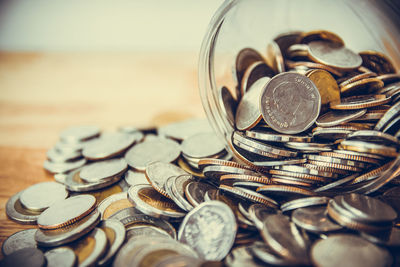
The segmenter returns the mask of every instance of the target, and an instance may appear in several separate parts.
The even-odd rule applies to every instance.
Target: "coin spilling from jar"
[[[266,56],[251,48],[245,48],[238,53],[234,67],[237,86],[233,92],[224,87],[220,90],[219,106],[233,130],[226,143],[216,135],[206,120],[192,119],[174,123],[154,129],[140,130],[127,125],[112,133],[102,133],[97,126],[76,126],[62,131],[59,142],[48,151],[44,168],[54,174],[55,181],[33,185],[11,197],[6,206],[6,212],[9,218],[20,223],[37,225],[37,229],[24,230],[14,234],[4,241],[2,248],[4,266],[23,264],[42,266],[62,262],[66,266],[243,266],[270,266],[397,266],[400,261],[400,234],[398,214],[400,210],[400,100],[400,77],[387,55],[373,51],[352,51],[337,34],[318,30],[309,32],[294,32],[282,34],[267,46]]]

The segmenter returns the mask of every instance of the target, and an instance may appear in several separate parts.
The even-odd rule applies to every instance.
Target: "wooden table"
[[[181,52],[123,52],[36,53],[0,53],[0,243],[17,231],[35,226],[17,224],[6,217],[5,204],[12,195],[38,182],[54,180],[53,176],[45,171],[42,166],[46,156],[46,151],[57,141],[59,132],[68,126],[91,123],[99,126],[106,131],[116,130],[118,126],[129,125],[140,127],[151,127],[190,117],[204,117],[197,84],[197,53]]]

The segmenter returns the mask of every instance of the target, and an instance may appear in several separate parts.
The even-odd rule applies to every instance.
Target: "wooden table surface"
[[[118,52],[40,53],[16,53],[0,52],[0,241],[1,245],[6,238],[17,231],[35,226],[17,224],[6,217],[5,207],[7,200],[16,193],[38,182],[54,180],[53,176],[45,171],[42,166],[46,156],[46,151],[57,141],[59,132],[69,126],[89,123],[97,125],[106,131],[116,130],[118,126],[129,125],[140,127],[151,127],[191,117],[204,117],[197,84],[197,53],[181,52]]]

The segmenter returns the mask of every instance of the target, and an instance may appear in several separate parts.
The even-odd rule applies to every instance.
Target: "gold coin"
[[[128,199],[120,199],[122,200],[118,200],[112,203],[104,210],[102,219],[105,220],[117,212],[123,209],[131,207],[135,207],[134,206]]]
[[[366,78],[344,85],[346,86],[341,86],[340,91],[341,93],[346,95],[353,94],[366,94],[375,92],[380,89],[383,88],[384,84],[380,79],[376,78]]]
[[[319,91],[321,96],[321,108],[325,107],[326,110],[328,104],[333,101],[339,101],[340,99],[340,91],[338,85],[336,81],[330,73],[324,70],[319,69],[315,69],[308,72],[307,72],[306,76],[315,84]]]

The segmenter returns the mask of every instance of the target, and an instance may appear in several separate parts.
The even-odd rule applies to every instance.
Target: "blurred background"
[[[223,0],[172,0],[168,1],[156,0],[68,0],[1,0],[0,5],[0,145],[49,148],[57,140],[59,131],[68,126],[87,123],[96,124],[103,128],[112,130],[122,125],[134,125],[140,127],[148,127],[190,117],[204,117],[197,84],[197,66],[199,49],[208,24],[212,16]]]

